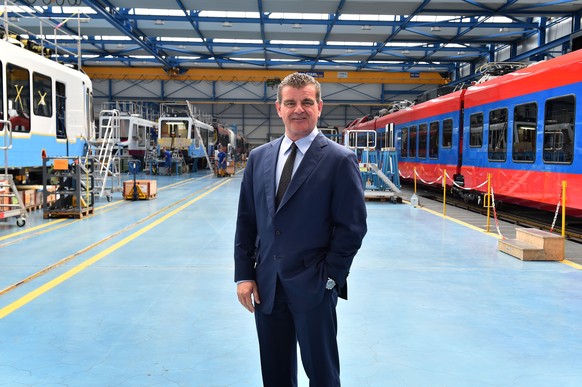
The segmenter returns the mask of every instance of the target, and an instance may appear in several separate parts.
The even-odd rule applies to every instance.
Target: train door
[[[65,84],[57,81],[56,84],[56,135],[57,139],[67,139],[66,122],[66,88]]]

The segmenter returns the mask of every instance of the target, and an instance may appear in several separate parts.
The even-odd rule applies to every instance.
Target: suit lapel
[[[271,215],[274,215],[276,211],[275,204],[275,198],[276,190],[275,186],[276,180],[276,167],[278,156],[279,149],[283,139],[282,137],[276,141],[270,143],[271,147],[266,154],[264,161],[264,177],[266,198],[267,202],[267,206]]]
[[[281,201],[279,208],[283,207],[285,204],[303,184],[311,173],[312,173],[324,154],[324,150],[327,145],[327,139],[323,134],[319,133],[316,137],[304,156],[287,189]],[[272,201],[274,204],[274,195]]]

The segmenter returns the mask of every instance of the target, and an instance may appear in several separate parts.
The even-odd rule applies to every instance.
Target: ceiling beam
[[[218,69],[190,69],[178,75],[170,75],[160,68],[144,67],[94,67],[88,66],[83,69],[92,79],[143,80],[213,81],[234,82],[265,82],[269,80],[280,81],[292,71],[268,70],[240,70]],[[309,74],[314,75],[320,83],[355,83],[378,84],[423,84],[442,85],[450,81],[437,72],[422,72],[414,75],[409,72],[368,72],[323,71]]]

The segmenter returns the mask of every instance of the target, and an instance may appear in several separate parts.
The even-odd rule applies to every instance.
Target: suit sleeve
[[[326,260],[326,267],[328,276],[334,279],[340,291],[346,286],[346,281],[353,259],[361,245],[367,230],[366,220],[367,216],[362,183],[357,160],[354,154],[350,152],[342,157],[334,174],[334,186],[331,203],[331,209],[333,228],[330,246]]]
[[[236,224],[234,254],[235,267],[234,276],[235,283],[242,280],[255,280],[255,263],[257,236],[257,227],[255,210],[253,182],[253,156],[252,151],[247,161],[242,180],[238,208],[238,212]]]

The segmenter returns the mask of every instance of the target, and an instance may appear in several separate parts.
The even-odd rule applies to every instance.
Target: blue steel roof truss
[[[347,5],[357,4],[358,0],[338,0],[325,18],[271,18],[275,5],[267,0],[257,0],[254,6],[245,6],[259,16],[245,17],[206,16],[201,10],[188,9],[187,0],[174,0],[168,7],[181,10],[183,15],[175,12],[163,17],[165,23],[190,26],[193,36],[199,39],[179,41],[161,38],[171,38],[172,30],[159,25],[154,32],[143,28],[144,24],[161,18],[157,13],[143,14],[135,11],[140,1],[132,2],[132,8],[118,6],[127,3],[119,0],[83,0],[82,5],[93,9],[90,18],[110,28],[109,35],[122,34],[119,39],[102,40],[100,36],[88,34],[83,38],[82,65],[110,64],[159,66],[176,75],[193,66],[219,68],[232,67],[255,69],[276,69],[301,66],[311,71],[334,68],[349,71],[371,70],[376,71],[438,71],[444,73],[454,73],[462,64],[474,64],[490,57],[492,53],[509,46],[515,46],[525,38],[538,34],[542,37],[544,29],[568,18],[573,20],[573,34],[580,28],[581,7],[573,0],[560,0],[537,3],[509,0],[495,9],[485,1],[463,0],[461,10],[446,8],[441,3],[430,0],[410,1],[410,13],[395,18],[365,21],[342,17]],[[246,26],[256,25],[261,43],[241,41],[233,43],[218,39],[203,26],[223,24]],[[552,57],[568,48],[567,37],[562,37],[550,42],[540,41],[540,47],[507,59],[513,61],[534,56],[538,58]],[[338,29],[359,29],[364,23],[375,30],[375,36],[385,36],[363,45],[352,42],[338,42],[334,35]],[[316,28],[318,32],[309,32],[310,39],[292,39],[287,43],[276,43],[271,34],[275,25],[282,25],[290,31],[297,25]],[[46,6],[35,6],[36,14],[44,19],[62,19],[67,13],[66,7]],[[18,4],[25,6],[35,5],[40,0],[14,0]],[[444,29],[456,32],[445,36],[431,30]],[[76,58],[63,55],[59,60],[66,62],[76,62]],[[65,23],[62,28],[73,34],[78,31]],[[434,21],[428,21],[419,17],[434,15]],[[506,21],[493,21],[492,17],[506,17]],[[440,16],[450,16],[449,20],[436,20]],[[231,36],[238,38],[237,31],[233,29]],[[294,30],[295,36],[306,32]],[[570,6],[567,11],[558,7]],[[317,41],[317,45],[304,42]],[[165,6],[161,1],[158,10]],[[114,50],[110,46],[123,47]],[[149,57],[136,59],[140,55]]]

